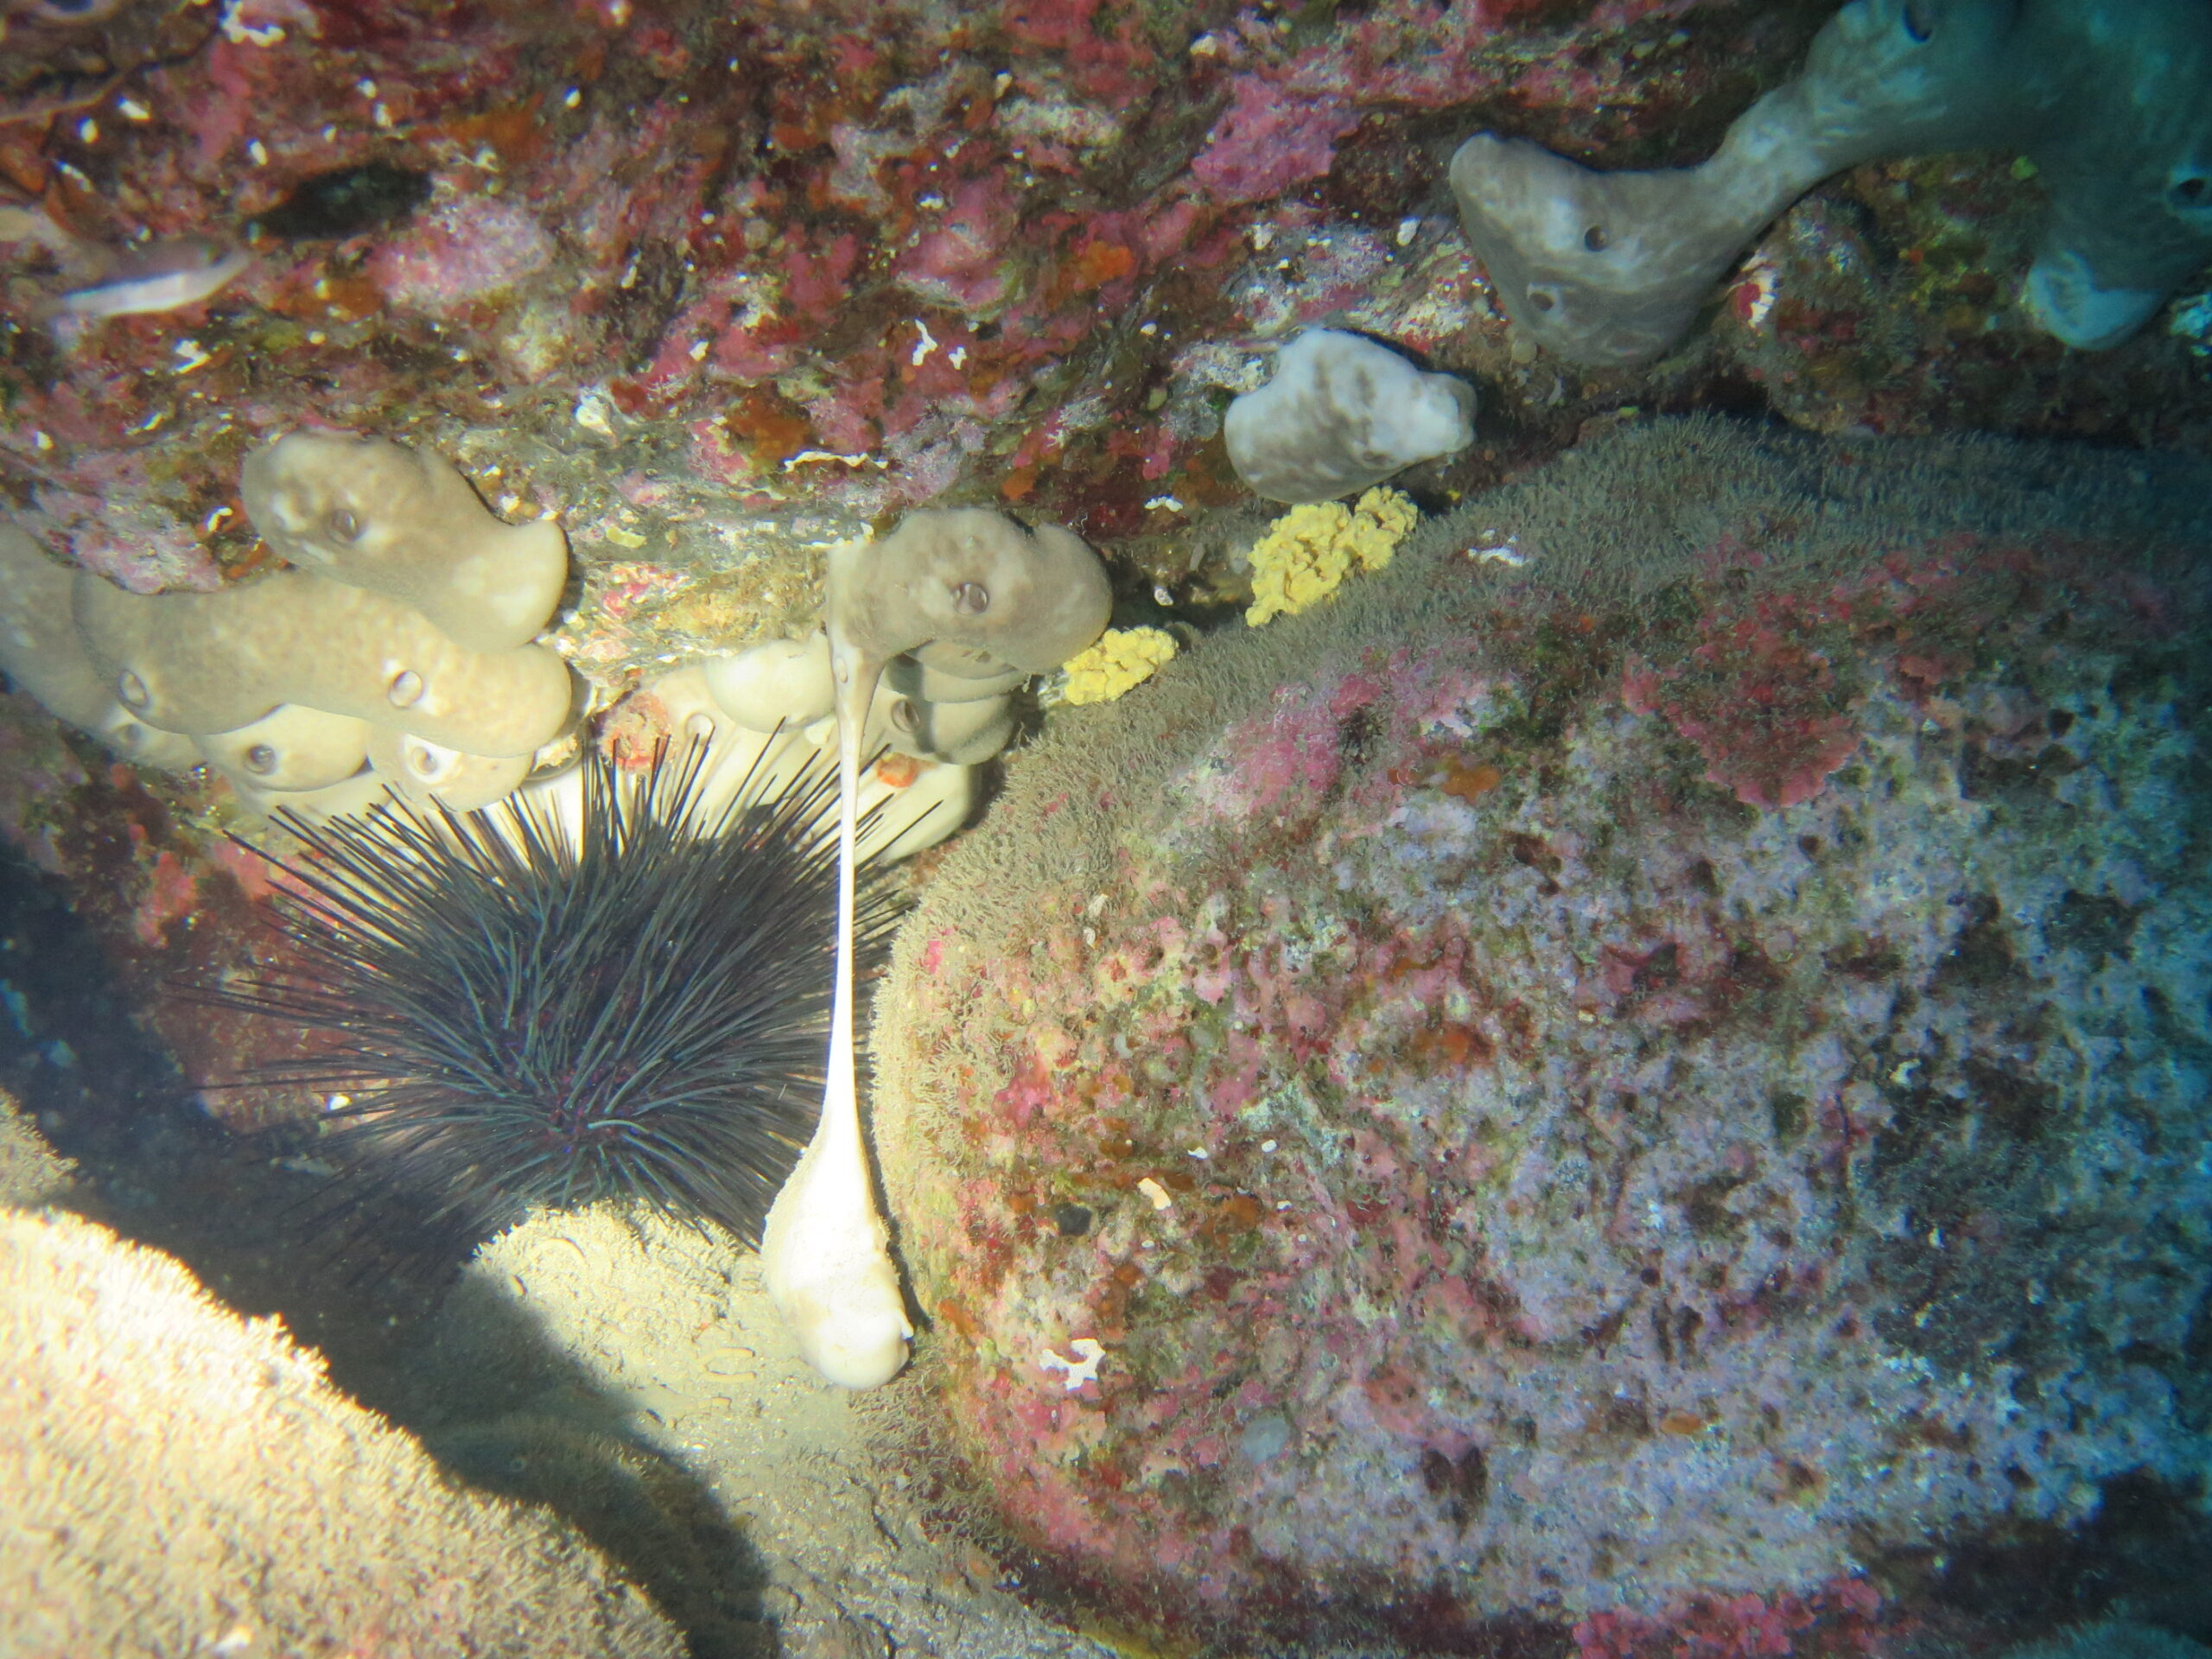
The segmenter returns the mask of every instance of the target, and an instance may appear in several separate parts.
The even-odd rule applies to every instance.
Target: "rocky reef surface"
[[[1649,371],[1586,371],[1516,345],[1444,188],[1445,159],[1474,130],[1514,134],[1604,168],[1698,161],[1757,93],[1788,80],[1831,8],[1702,0],[1295,8],[1069,0],[1030,6],[429,5],[137,0],[15,20],[0,119],[0,474],[23,522],[54,551],[137,588],[207,586],[262,561],[236,485],[245,453],[304,423],[414,442],[457,459],[503,513],[561,511],[586,574],[567,649],[609,685],[660,655],[779,631],[810,611],[823,540],[923,501],[1007,502],[1071,525],[1187,607],[1236,590],[1232,547],[1207,526],[1243,499],[1218,435],[1228,397],[1261,384],[1273,348],[1309,322],[1368,331],[1478,383],[1487,415],[1470,450],[1420,480],[1433,501],[1485,484],[1620,406],[1719,403],[1835,432],[1985,429],[2201,446],[2211,404],[2199,286],[2115,353],[2072,353],[2037,331],[2018,304],[2044,193],[2005,156],[1919,156],[1853,168],[1783,214],[1726,280],[1692,340]],[[210,264],[209,241],[252,256],[242,270]],[[149,294],[142,271],[206,270]]]
[[[572,549],[572,580],[550,637],[601,710],[674,660],[806,632],[817,614],[824,547],[916,504],[1003,505],[1073,528],[1109,557],[1126,622],[1205,626],[1250,601],[1258,505],[1236,480],[1219,430],[1230,397],[1266,380],[1274,350],[1309,324],[1368,332],[1476,389],[1475,441],[1398,480],[1425,509],[1444,509],[1633,410],[1713,406],[1840,435],[1986,429],[2203,451],[2212,428],[2211,305],[2198,283],[2116,350],[2072,352],[2036,329],[2019,303],[2044,192],[2009,156],[1945,152],[1865,164],[1821,184],[1759,235],[1675,351],[1633,371],[1578,368],[1516,337],[1459,226],[1445,163],[1471,131],[1506,133],[1608,170],[1695,163],[1758,96],[1790,80],[1833,8],[1702,0],[1282,8],[1082,0],[1035,6],[356,4],[289,0],[50,5],[11,5],[0,80],[0,488],[10,522],[43,554],[143,592],[208,589],[273,569],[239,485],[244,458],[287,432],[332,426],[452,459],[501,518],[558,516]],[[143,781],[55,747],[39,715],[0,735],[38,785],[6,804],[17,838],[118,923],[113,941],[147,983],[206,968],[212,945],[191,915],[238,906],[220,862],[225,793]]]

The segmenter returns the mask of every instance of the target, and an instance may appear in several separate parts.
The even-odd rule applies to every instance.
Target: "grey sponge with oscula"
[[[1449,172],[1466,234],[1518,332],[1573,363],[1626,367],[1661,356],[1686,332],[1741,250],[1794,199],[1829,175],[1866,161],[1964,149],[2023,149],[2035,164],[2050,203],[2024,301],[2036,326],[2077,349],[2108,348],[2130,336],[2212,256],[2212,10],[2196,0],[1853,0],[1819,32],[1801,75],[1758,99],[1728,130],[1716,155],[1694,168],[1607,173],[1588,169],[1527,141],[1478,132],[1459,148]]]
[[[1423,371],[1403,355],[1362,334],[1309,327],[1278,351],[1268,382],[1233,399],[1224,418],[1224,441],[1235,471],[1258,495],[1285,504],[1325,503],[1363,490],[1420,462],[1458,451],[1472,441],[1473,389],[1456,377]]]

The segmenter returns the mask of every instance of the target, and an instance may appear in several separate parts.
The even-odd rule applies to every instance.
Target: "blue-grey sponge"
[[[1655,359],[1680,339],[1741,250],[1796,197],[1831,174],[1868,161],[1966,148],[2021,150],[2035,162],[2050,204],[2023,303],[2037,326],[2073,347],[2101,350],[2131,336],[2212,254],[2212,6],[2201,0],[1853,0],[1815,37],[1802,74],[1760,99],[1731,127],[1716,155],[1697,167],[1642,172],[1596,173],[1526,141],[1478,132],[1455,155],[1450,174],[1466,233],[1516,327],[1539,345],[1579,364],[1624,366]]]

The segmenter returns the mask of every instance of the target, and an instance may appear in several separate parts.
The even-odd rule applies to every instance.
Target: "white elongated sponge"
[[[1277,353],[1273,376],[1264,386],[1234,398],[1224,418],[1224,435],[1230,461],[1240,478],[1261,496],[1286,504],[1322,503],[1363,490],[1418,462],[1455,452],[1472,441],[1473,390],[1456,377],[1425,372],[1400,353],[1364,336],[1332,328],[1307,327]]]
[[[766,1288],[809,1363],[829,1382],[859,1390],[885,1383],[904,1365],[913,1334],[869,1165],[860,1114],[855,1021],[854,938],[862,742],[879,683],[892,658],[911,651],[964,678],[1047,671],[1088,646],[1103,632],[1110,610],[1111,588],[1099,557],[1073,533],[1051,524],[1032,531],[995,512],[967,509],[916,512],[884,541],[847,544],[830,555],[825,619],[838,734],[838,921],[832,1014],[823,1107],[815,1135],[770,1210],[760,1249]]]

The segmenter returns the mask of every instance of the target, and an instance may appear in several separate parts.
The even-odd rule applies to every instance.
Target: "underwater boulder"
[[[1822,442],[1697,420],[1633,423],[1421,531],[1391,565],[1306,615],[1208,638],[1120,702],[1057,721],[978,830],[955,845],[907,927],[878,1005],[876,1137],[944,1432],[998,1522],[1062,1578],[1125,1613],[1314,1639],[1340,1616],[1433,1640],[1506,1620],[1653,1632],[1704,1607],[1848,1621],[1880,1603],[1883,1565],[1941,1539],[2079,1525],[2115,1478],[2184,1491],[2207,1465],[2212,1386],[2186,1357],[2212,1281],[2212,1128],[2203,1107],[2212,879],[2189,826],[2205,822],[2209,517],[2201,467],[1999,443]]]

